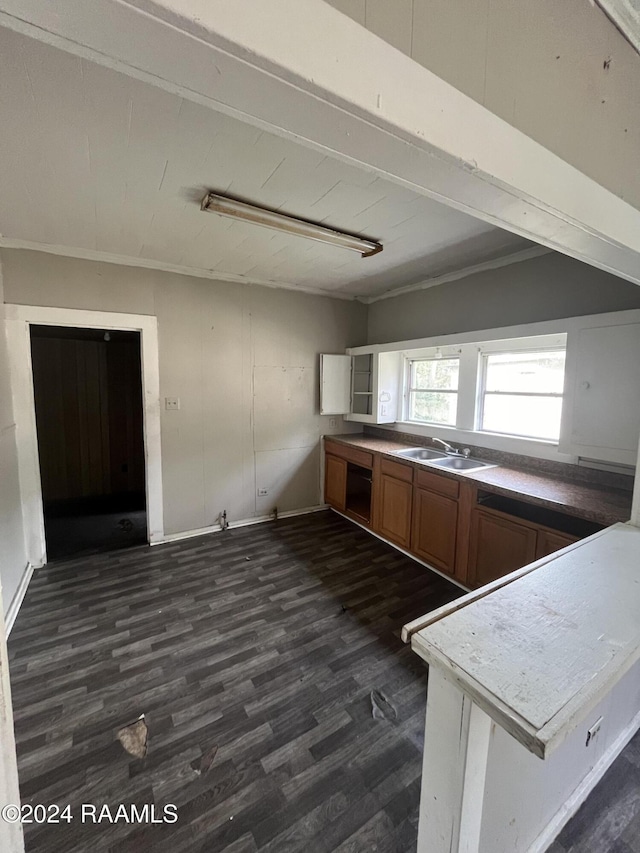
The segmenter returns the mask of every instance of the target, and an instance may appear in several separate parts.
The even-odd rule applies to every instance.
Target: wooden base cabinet
[[[347,463],[345,459],[335,456],[327,454],[325,458],[325,502],[339,511],[344,512],[346,503]]]
[[[475,509],[472,513],[468,577],[468,585],[472,587],[482,586],[536,560],[537,533],[536,529],[507,518],[501,517]]]
[[[381,536],[404,549],[409,549],[411,537],[411,518],[413,482],[414,471],[412,466],[378,456],[374,462],[374,530]]]
[[[600,529],[599,525],[527,504],[525,499],[507,497],[479,488],[476,484],[429,469],[390,459],[384,455],[325,439],[325,499],[326,503],[438,570],[449,575],[465,587],[477,588],[563,548]]]
[[[325,439],[325,502],[339,511],[344,513],[367,526],[371,524],[373,454],[359,449]]]
[[[410,548],[411,532],[412,484],[382,473],[379,478],[379,486],[377,494],[378,505],[377,520],[377,533],[405,549]]]
[[[422,559],[437,568],[450,574],[455,574],[456,541],[458,522],[458,501],[425,489],[416,488],[414,492],[413,521],[411,551]]]
[[[549,530],[539,529],[537,536],[536,560],[549,555],[578,541],[578,538],[565,533]]]

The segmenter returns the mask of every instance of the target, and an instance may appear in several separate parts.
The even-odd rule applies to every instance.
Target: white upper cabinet
[[[603,325],[579,329],[569,333],[567,345],[567,369],[565,389],[565,403],[559,450],[592,459],[630,465],[635,465],[640,432],[640,323],[629,323],[622,325]]]
[[[352,421],[378,424],[395,422],[398,418],[398,409],[400,374],[400,353],[377,353],[359,349],[349,355],[321,355],[321,415],[339,414]]]

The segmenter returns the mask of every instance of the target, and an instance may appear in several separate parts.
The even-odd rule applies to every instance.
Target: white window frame
[[[501,437],[517,443],[537,444],[557,448],[559,441],[484,430],[480,429],[484,390],[485,356],[495,353],[567,350],[567,333],[560,333],[464,343],[458,346],[436,346],[404,351],[402,423],[436,431],[447,431],[454,441],[457,437],[454,433],[464,433],[464,437],[472,444],[473,435]],[[409,400],[411,363],[418,360],[438,358],[460,357],[457,416],[455,425],[413,420],[409,420]]]
[[[459,362],[459,378],[461,366],[460,348],[455,348],[453,352],[446,352],[449,348],[435,347],[427,354],[406,358],[405,363],[403,387],[403,418],[405,422],[420,425],[432,425],[438,427],[453,427],[457,425],[458,412],[460,401],[460,378],[456,389],[418,389],[411,386],[412,363],[423,361],[433,361],[441,359],[450,360],[456,358]],[[411,393],[418,391],[430,391],[457,394],[456,423],[452,424],[433,421],[425,421],[410,418],[411,404]]]
[[[487,429],[483,427],[485,396],[492,393],[513,396],[553,398],[559,398],[564,401],[564,388],[561,393],[493,392],[487,392],[486,385],[487,378],[488,356],[498,354],[526,354],[546,352],[562,352],[566,354],[566,341],[564,346],[547,346],[543,347],[537,346],[525,347],[519,346],[515,347],[511,346],[495,350],[485,350],[480,347],[479,358],[479,378],[476,411],[476,431],[493,435],[503,435],[513,438],[520,438],[537,441],[545,441],[558,444],[560,437],[560,431],[556,439],[547,439],[531,435],[513,433]]]

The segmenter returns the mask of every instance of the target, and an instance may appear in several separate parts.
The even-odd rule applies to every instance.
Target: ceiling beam
[[[124,0],[0,0],[0,24],[310,147],[350,163],[496,225],[640,284],[640,212],[421,66],[319,0]]]
[[[640,54],[640,0],[594,0],[597,4],[636,51]]]

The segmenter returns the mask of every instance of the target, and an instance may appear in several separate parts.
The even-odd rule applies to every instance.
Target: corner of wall
[[[7,345],[1,255],[0,256],[0,399],[3,403],[0,407],[0,482],[3,486],[0,490],[0,541],[2,545],[0,552],[0,581],[4,613],[9,615],[10,607],[16,611],[20,604],[18,593],[24,582],[28,570],[24,534],[14,418],[9,368],[9,354]]]

